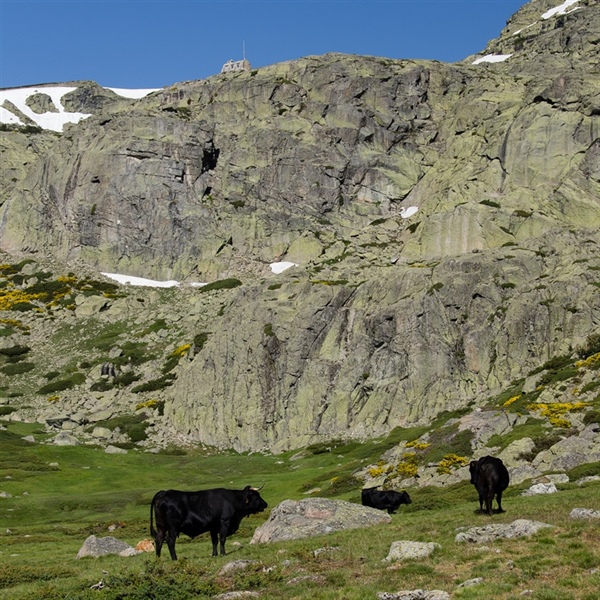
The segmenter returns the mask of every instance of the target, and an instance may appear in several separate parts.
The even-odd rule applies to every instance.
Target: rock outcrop
[[[74,269],[177,280],[189,285],[168,296],[142,294],[126,299],[82,291],[69,307],[65,323],[115,325],[147,332],[163,319],[174,351],[175,334],[206,335],[176,368],[157,374],[161,407],[161,439],[245,450],[284,450],[338,437],[362,439],[386,434],[395,428],[429,423],[438,413],[480,403],[553,357],[571,353],[600,328],[600,92],[597,75],[600,16],[598,0],[582,0],[571,10],[548,12],[558,4],[551,0],[526,3],[480,54],[455,64],[332,54],[308,57],[247,72],[186,82],[128,101],[90,82],[81,82],[61,100],[64,109],[93,115],[66,127],[62,134],[14,129],[1,132],[0,249],[17,259],[45,257]],[[107,412],[96,396],[66,395],[60,401],[75,415],[85,403]],[[119,411],[142,404],[126,385],[114,398]],[[139,375],[133,358],[124,374],[153,382],[151,368]],[[54,110],[42,93],[30,101],[35,111]],[[233,285],[204,292],[190,284],[225,281]],[[283,261],[298,265],[277,275],[269,266]],[[159,353],[165,342],[153,330],[152,349]],[[501,414],[493,429],[480,431],[482,439],[504,426]],[[490,55],[509,57],[501,62],[478,61]],[[121,339],[109,350],[119,352],[129,340]],[[36,402],[19,389],[25,407]],[[540,469],[556,460],[541,456]],[[50,310],[60,319],[60,303]],[[54,351],[47,333],[45,350]]]

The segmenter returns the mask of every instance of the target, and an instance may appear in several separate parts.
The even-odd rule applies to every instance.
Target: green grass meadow
[[[392,516],[392,524],[294,541],[255,545],[248,544],[256,527],[266,520],[271,509],[285,499],[304,499],[307,489],[321,488],[313,494],[360,502],[360,483],[350,476],[358,468],[376,460],[389,441],[349,444],[276,455],[185,452],[178,450],[153,454],[131,449],[128,454],[109,455],[101,448],[87,446],[63,447],[42,443],[46,437],[39,425],[4,422],[5,430],[0,431],[0,490],[12,496],[0,498],[0,599],[169,599],[210,598],[229,591],[252,591],[267,599],[376,599],[378,592],[421,589],[443,589],[459,599],[514,599],[526,597],[541,600],[600,599],[600,520],[572,520],[568,513],[576,507],[600,510],[600,484],[560,484],[558,494],[523,498],[519,495],[528,485],[510,486],[503,501],[505,514],[480,515],[474,486],[464,483],[445,488],[409,489],[413,502]],[[156,490],[172,488],[190,490],[224,486],[238,489],[246,485],[265,485],[261,493],[270,506],[266,512],[243,520],[239,532],[227,540],[228,556],[211,558],[212,547],[207,533],[192,541],[182,534],[176,545],[180,560],[172,563],[166,550],[159,560],[152,554],[75,559],[79,549],[88,535],[113,536],[132,545],[149,537],[149,503]],[[508,522],[521,518],[536,519],[554,526],[529,538],[499,540],[483,546],[454,542],[458,528]],[[384,561],[393,540],[436,542],[442,546],[428,559],[391,564]],[[258,561],[243,571],[219,574],[226,562],[242,559]],[[458,587],[462,582],[481,577],[484,583],[470,587]],[[32,434],[40,443],[32,444],[20,438]],[[600,473],[600,465],[587,466],[585,472]],[[315,557],[315,549],[328,549]],[[102,580],[102,589],[91,588]]]

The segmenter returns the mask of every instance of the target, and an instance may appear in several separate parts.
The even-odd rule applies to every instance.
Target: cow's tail
[[[152,500],[150,508],[150,532],[151,536],[155,541],[156,539],[157,533],[154,527],[153,521],[154,509],[155,500],[156,496],[152,499]]]

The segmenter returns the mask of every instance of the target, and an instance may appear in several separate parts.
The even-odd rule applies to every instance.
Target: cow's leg
[[[166,539],[170,554],[171,558],[173,561],[177,560],[177,556],[175,550],[175,545],[177,537],[177,532],[170,530]]]
[[[498,491],[497,494],[498,512],[500,513],[504,512],[501,505],[502,491]]]
[[[162,546],[164,542],[165,538],[165,534],[164,530],[159,527],[156,533],[155,542],[155,548],[156,556],[160,558]]]
[[[487,515],[492,515],[492,507],[493,499],[494,495],[493,490],[488,490],[485,497],[486,511]]]
[[[229,528],[229,522],[228,520],[221,523],[220,536],[220,552],[221,556],[226,555],[225,546],[226,538]]]
[[[484,498],[483,494],[479,493],[479,500],[480,508],[480,512],[483,512],[483,508]]]
[[[212,528],[210,532],[213,549],[212,552],[212,556],[218,556],[217,545],[218,547],[218,536],[219,532],[217,528]]]

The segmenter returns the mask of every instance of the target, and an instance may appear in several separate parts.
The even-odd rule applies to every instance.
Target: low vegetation
[[[410,488],[413,504],[402,507],[389,525],[330,534],[303,540],[249,546],[254,529],[267,519],[270,510],[284,499],[302,499],[315,483],[323,489],[312,494],[360,502],[360,483],[353,475],[357,467],[372,460],[390,440],[386,439],[363,444],[334,442],[280,455],[242,455],[231,452],[201,453],[197,450],[153,453],[134,451],[113,457],[92,446],[62,447],[24,442],[21,437],[32,434],[41,443],[46,435],[38,424],[4,422],[5,429],[0,431],[0,466],[6,477],[1,486],[11,497],[0,498],[2,568],[0,572],[1,597],[11,600],[67,598],[141,599],[152,598],[208,598],[231,591],[255,591],[264,599],[376,599],[378,592],[418,589],[442,589],[461,599],[516,599],[524,593],[537,600],[595,599],[600,582],[600,522],[572,520],[568,515],[573,506],[600,510],[599,484],[561,484],[559,494],[521,498],[524,485],[509,486],[504,502],[506,512],[488,517],[475,512],[478,505],[474,487],[465,482],[445,488]],[[86,537],[112,535],[132,545],[148,537],[149,502],[158,489],[199,489],[216,486],[237,487],[265,483],[262,494],[269,504],[268,512],[242,520],[240,531],[230,539],[229,556],[210,558],[210,541],[206,534],[193,541],[182,535],[178,542],[180,561],[148,554],[126,558],[112,555],[97,559],[74,558]],[[555,528],[528,538],[504,540],[486,544],[487,550],[453,541],[459,527],[511,522],[520,517],[551,523]],[[440,543],[441,547],[428,559],[389,564],[383,561],[393,541],[403,539]],[[231,560],[257,560],[243,571],[221,574],[222,567]],[[586,475],[600,474],[600,464],[589,464],[569,472],[572,481]],[[102,426],[129,428],[137,423],[112,420]],[[461,582],[481,577],[484,584],[459,589]],[[412,439],[415,432],[404,431]]]

